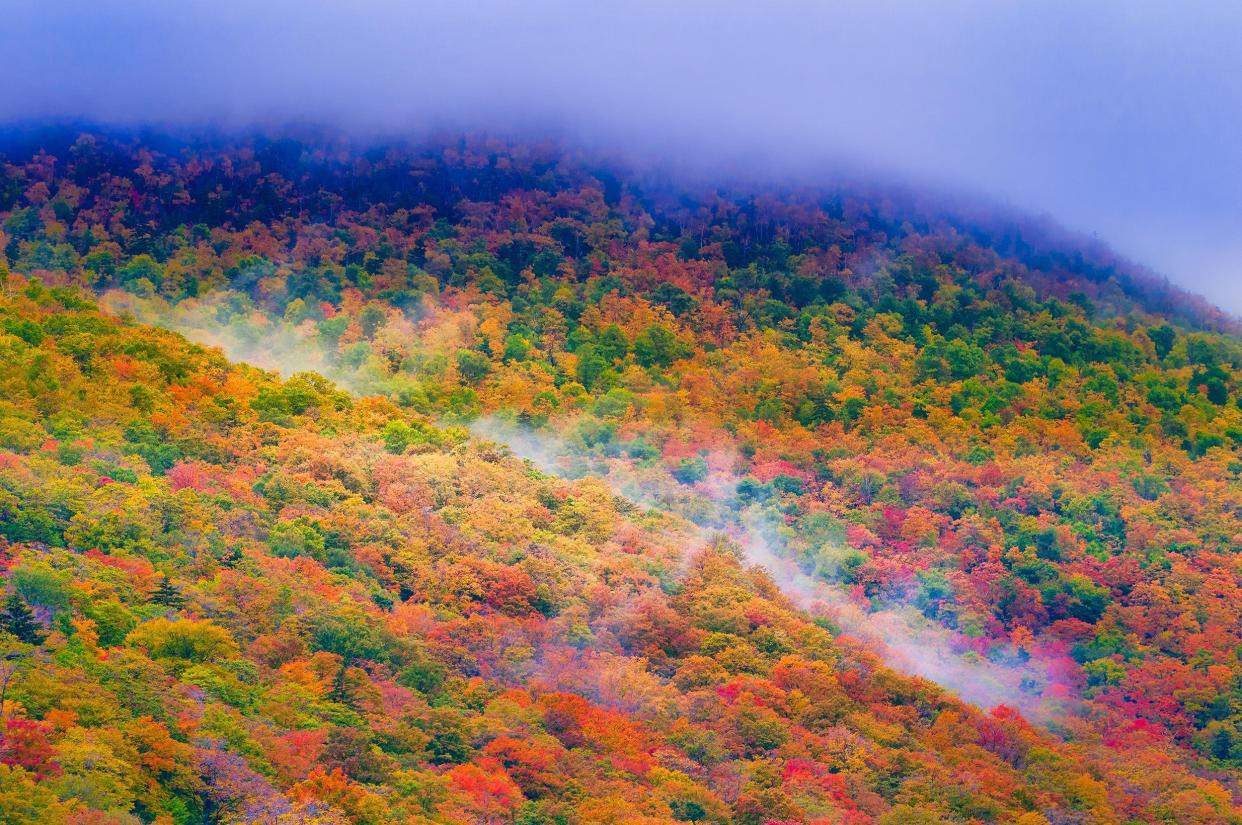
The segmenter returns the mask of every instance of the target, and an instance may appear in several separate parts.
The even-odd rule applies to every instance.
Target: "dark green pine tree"
[[[1210,750],[1212,755],[1218,759],[1223,760],[1227,760],[1231,759],[1233,755],[1234,745],[1233,736],[1229,730],[1222,726],[1215,731],[1210,740]]]
[[[179,609],[185,605],[186,599],[171,581],[168,577],[163,577],[158,587],[152,595],[151,600],[155,603],[174,609]]]
[[[11,592],[5,601],[3,609],[0,613],[0,628],[11,634],[24,643],[38,645],[43,641],[44,635],[33,613],[25,602],[16,592]]]
[[[219,559],[219,563],[226,568],[234,568],[243,559],[243,555],[239,547],[235,545],[228,548],[223,556]]]

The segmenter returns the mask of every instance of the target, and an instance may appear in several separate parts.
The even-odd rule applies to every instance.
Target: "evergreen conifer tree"
[[[11,592],[5,601],[3,610],[0,610],[0,627],[23,642],[29,644],[39,644],[44,640],[44,635],[37,620],[27,604],[16,592]]]
[[[185,598],[179,590],[171,581],[168,577],[163,577],[159,585],[151,597],[153,602],[174,609],[178,609],[184,606],[186,602]]]

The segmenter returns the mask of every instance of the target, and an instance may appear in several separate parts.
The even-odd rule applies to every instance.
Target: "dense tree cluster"
[[[5,591],[0,628],[8,684],[0,749],[0,809],[12,822],[540,822],[1099,823],[1240,821],[1234,795],[1242,759],[1242,568],[1238,567],[1242,351],[1229,323],[1103,255],[1076,252],[997,222],[930,219],[914,204],[843,192],[695,190],[546,147],[469,139],[431,148],[354,149],[328,142],[262,141],[194,146],[167,139],[40,136],[37,149],[12,148],[0,180],[0,563]],[[863,613],[912,604],[970,657],[1042,661],[1048,671],[1023,688],[1031,698],[1069,698],[1053,722],[1034,726],[1008,707],[981,710],[889,669],[825,618],[800,609],[725,536],[703,540],[714,519],[694,501],[731,513],[758,506],[779,520],[782,552],[808,577],[841,586]],[[551,434],[584,467],[615,468],[692,503],[669,511],[636,509],[595,478],[552,479],[467,433],[480,416]],[[307,369],[284,380],[139,321],[170,325],[239,359]]]

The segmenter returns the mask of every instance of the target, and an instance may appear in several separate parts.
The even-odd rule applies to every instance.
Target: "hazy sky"
[[[0,82],[0,120],[69,115],[103,121],[274,122],[295,118],[363,129],[415,130],[428,124],[482,128],[547,122],[596,140],[623,145],[668,145],[695,156],[718,157],[758,151],[794,168],[837,157],[984,194],[999,201],[1053,216],[1072,229],[1097,234],[1116,248],[1242,315],[1242,2],[1057,0],[671,2],[492,0],[414,3],[305,0],[1,0],[0,50],[6,67]]]

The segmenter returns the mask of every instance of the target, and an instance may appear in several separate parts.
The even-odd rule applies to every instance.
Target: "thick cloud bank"
[[[977,193],[1055,217],[1070,227],[1099,237],[1235,312],[1242,312],[1242,141],[1242,3],[1193,0],[1187,3],[959,0],[937,3],[861,0],[743,3],[549,0],[399,3],[392,0],[188,0],[172,4],[158,0],[8,0],[0,33],[7,68],[0,86],[0,120],[67,117],[117,123],[165,122],[234,126],[310,121],[359,130],[399,132],[429,128],[556,129],[581,138],[695,158],[757,158],[792,169],[813,168],[827,158]]]

